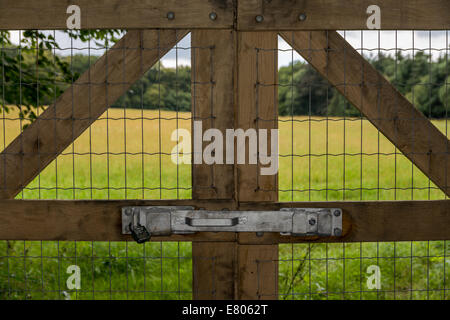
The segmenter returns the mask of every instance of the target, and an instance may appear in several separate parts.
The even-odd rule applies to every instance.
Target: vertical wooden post
[[[278,79],[277,61],[278,57],[277,46],[277,33],[271,32],[238,32],[238,66],[236,126],[245,130],[249,128],[262,129],[274,129],[278,127],[277,111],[278,99],[277,87]],[[278,299],[278,245],[237,245],[238,259],[238,279],[236,295],[236,299]],[[278,201],[278,175],[261,175],[260,170],[262,166],[247,164],[245,165],[236,165],[237,171],[237,193],[239,202],[255,202]],[[267,149],[274,153],[276,150],[270,150],[270,142]]]
[[[225,129],[276,129],[278,124],[277,115],[277,83],[278,79],[277,64],[277,34],[273,32],[236,32],[228,30],[214,31],[198,30],[192,32],[192,66],[193,120],[202,120],[203,131],[211,127],[219,129],[225,137]],[[193,242],[193,281],[194,299],[276,299],[278,295],[278,245],[239,245],[235,242],[199,243]],[[193,199],[233,199],[237,202],[270,202],[278,200],[277,184],[278,175],[264,176],[260,174],[261,165],[249,164],[247,156],[245,165],[217,165],[193,164]],[[273,152],[268,144],[268,152]]]
[[[201,121],[203,133],[210,128],[219,129],[225,138],[225,130],[234,128],[234,123],[235,53],[235,32],[231,30],[196,30],[191,33],[192,52],[191,56],[192,100],[193,129],[195,121]],[[192,246],[193,262],[193,299],[234,299],[235,283],[234,278],[236,263],[236,242],[193,242]],[[208,165],[203,162],[202,164],[192,164],[192,173],[193,199],[234,199],[235,182],[233,165],[219,164]]]
[[[268,138],[272,129],[276,129],[278,125],[277,117],[278,93],[276,84],[278,79],[277,64],[277,32],[238,32],[238,69],[237,94],[238,100],[236,114],[236,128],[246,129],[250,128],[261,129],[268,129]],[[278,201],[277,187],[278,175],[260,175],[261,166],[247,163],[246,165],[237,165],[237,189],[239,201]],[[269,138],[268,150],[270,150],[270,140]]]

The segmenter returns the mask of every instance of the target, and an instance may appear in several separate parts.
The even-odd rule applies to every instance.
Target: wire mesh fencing
[[[1,241],[0,267],[1,273],[0,298],[5,299],[55,299],[74,300],[99,299],[103,300],[118,299],[192,299],[192,261],[190,243],[153,242],[141,245],[131,242],[75,242],[53,241]],[[77,271],[80,277],[78,282],[73,278]]]
[[[280,288],[279,299],[369,299],[373,300],[448,299],[449,282],[448,262],[448,243],[444,241],[429,241],[427,242],[390,242],[368,243],[318,244],[305,244],[281,245],[279,262],[280,273],[279,284]]]
[[[171,133],[177,129],[190,130],[191,114],[190,42],[188,37],[171,48],[158,47],[125,48],[150,52],[166,52],[150,70],[140,70],[144,75],[135,83],[124,82],[127,65],[120,66],[123,77],[109,82],[110,87],[124,86],[124,93],[118,101],[103,101],[106,111],[97,119],[88,119],[94,123],[17,195],[15,199],[50,199],[54,200],[109,199],[191,199],[191,169],[189,165],[176,165],[171,160],[176,142],[171,140]],[[128,242],[1,241],[0,268],[0,295],[4,299],[190,299],[192,295],[192,263],[190,243],[151,243],[141,246]],[[93,66],[103,56],[111,56],[117,51],[125,53],[124,48],[114,49],[113,45],[124,33],[118,30],[105,33],[90,31],[75,33],[56,31],[4,31],[1,38],[1,131],[2,151],[51,105],[56,103],[61,93],[77,86],[96,87],[102,83],[76,83],[79,76]],[[66,272],[72,265],[79,266],[82,279],[80,288],[68,289],[67,280],[71,274]],[[106,62],[104,73],[116,65]],[[49,121],[60,121],[53,116]],[[92,104],[99,102],[92,98]]]
[[[106,110],[98,119],[89,114],[89,120],[94,123],[35,178],[16,198],[21,199],[127,199],[190,198],[190,166],[176,166],[170,161],[173,144],[169,132],[179,128],[190,129],[190,70],[185,66],[190,57],[190,44],[185,39],[165,55],[161,54],[161,62],[152,67],[141,79],[135,83],[128,83],[120,79],[109,80],[110,90],[117,86],[125,87],[123,97],[116,101],[102,101]],[[106,37],[104,43],[93,36],[82,41],[73,35],[54,31],[37,31],[30,34],[18,31],[11,34],[12,39],[15,34],[17,43],[3,44],[3,64],[2,135],[3,149],[45,110],[46,106],[57,103],[58,94],[78,86],[96,87],[103,83],[76,83],[77,78],[96,63],[102,54],[107,57],[117,52],[125,54],[125,49],[112,47],[114,37]],[[141,50],[163,52],[171,49],[157,46]],[[123,76],[128,72],[126,62],[120,66]],[[108,60],[106,62],[104,73],[108,74]],[[92,96],[92,104],[99,103]],[[127,47],[129,51],[140,49]],[[51,118],[47,121],[62,120]],[[183,58],[179,61],[180,51]],[[73,102],[72,108],[78,108]]]
[[[171,162],[176,142],[172,140],[174,129],[185,129],[190,133],[192,120],[204,120],[214,127],[214,104],[207,113],[196,113],[196,88],[206,86],[213,91],[215,70],[211,69],[210,81],[202,82],[191,71],[191,55],[204,51],[212,65],[214,47],[192,47],[187,36],[165,55],[137,83],[127,83],[120,79],[114,85],[129,87],[116,102],[105,101],[106,111],[78,138],[17,195],[16,199],[190,199],[192,191],[191,165]],[[255,90],[277,90],[278,116],[257,121],[279,121],[279,186],[274,191],[278,192],[280,201],[309,201],[424,200],[447,199],[444,193],[409,160],[360,112],[280,37],[277,48],[254,48],[257,61],[266,54],[278,53],[278,83],[255,82]],[[0,241],[0,298],[9,299],[191,299],[193,292],[192,254],[190,243],[149,243],[142,245],[125,242]],[[448,241],[443,241],[411,242],[320,244],[281,244],[277,261],[257,261],[278,264],[278,292],[268,297],[284,299],[448,299]],[[123,32],[99,35],[89,33],[73,36],[57,31],[15,31],[1,37],[1,151],[66,90],[74,86],[79,75],[87,70],[106,52],[113,52],[114,37],[121,36]],[[344,38],[382,74],[448,138],[449,31],[342,31]],[[69,266],[80,266],[81,288],[68,289]],[[306,42],[300,52],[307,56],[315,53]],[[337,83],[344,90],[361,83]],[[162,52],[164,48],[157,46],[138,49]],[[201,257],[214,268],[215,257]],[[199,187],[214,188],[213,179],[211,184]],[[265,282],[258,274],[259,284]],[[128,72],[125,64],[121,72]]]
[[[448,197],[357,109],[349,103],[341,93],[354,87],[364,88],[364,73],[359,83],[346,81],[346,70],[352,69],[344,63],[342,83],[332,85],[307,62],[308,57],[314,61],[319,50],[330,52],[336,48],[311,49],[311,43],[301,43],[296,50],[280,38],[277,48],[255,48],[255,54],[260,57],[278,50],[278,83],[256,83],[256,89],[277,87],[278,91],[278,110],[280,163],[278,192],[280,201],[341,201],[394,200],[427,200],[448,199]],[[293,299],[448,299],[448,241],[429,241],[425,242],[347,243],[337,244],[281,244],[278,261],[254,261],[259,264],[278,265],[278,293],[268,294],[268,298]],[[379,72],[448,138],[449,92],[448,31],[340,31],[341,35]],[[394,116],[383,120],[381,115],[375,120],[392,121]],[[372,90],[383,91],[374,82]],[[406,116],[401,121],[417,121]],[[411,153],[424,151],[414,147]]]
[[[279,61],[286,61],[279,71],[279,92],[280,136],[284,137],[280,144],[280,180],[279,193],[281,201],[362,200],[425,200],[446,199],[445,194],[393,145],[361,112],[350,104],[335,88],[340,88],[344,92],[354,87],[364,87],[363,74],[359,83],[345,82],[347,66],[343,66],[343,82],[333,86],[283,40],[279,49]],[[448,49],[448,31],[342,31],[342,35],[379,72],[438,128],[448,138]],[[300,44],[302,56],[307,57],[315,53],[308,43]],[[380,114],[376,120],[392,121],[392,118],[381,119],[385,115]],[[417,147],[410,154],[423,152]],[[377,91],[376,84],[367,84]],[[415,123],[416,119],[401,119]]]

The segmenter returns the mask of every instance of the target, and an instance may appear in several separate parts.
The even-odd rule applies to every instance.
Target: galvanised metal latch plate
[[[198,232],[255,232],[259,234],[266,232],[275,232],[283,235],[302,236],[342,236],[342,210],[338,208],[284,208],[279,211],[218,211],[196,210],[192,207],[184,206],[154,206],[150,207],[122,207],[122,234],[131,234],[138,243],[149,241],[151,236],[169,236],[173,234],[190,234]]]

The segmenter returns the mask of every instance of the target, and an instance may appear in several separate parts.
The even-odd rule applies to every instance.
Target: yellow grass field
[[[110,109],[57,158],[18,198],[65,199],[129,199],[190,198],[191,174],[189,165],[175,165],[171,160],[170,154],[177,142],[171,140],[172,131],[178,128],[190,129],[190,114],[164,111],[125,109]],[[279,179],[280,201],[311,200],[348,200],[441,199],[445,196],[408,160],[396,150],[394,146],[367,121],[355,118],[282,117],[279,122],[280,160]],[[18,135],[24,122],[19,121],[16,114],[12,112],[0,118],[0,150]],[[444,119],[433,123],[445,134],[448,124]]]

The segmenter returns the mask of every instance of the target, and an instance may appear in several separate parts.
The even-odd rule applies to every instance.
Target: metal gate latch
[[[150,236],[169,236],[173,234],[192,234],[198,232],[255,232],[259,234],[266,232],[276,232],[282,235],[303,236],[318,236],[327,237],[334,236],[338,237],[342,235],[342,210],[338,208],[284,208],[278,211],[218,211],[196,210],[192,207],[186,206],[150,206],[145,207],[122,207],[122,234],[131,234],[136,242],[143,243],[150,240]]]

